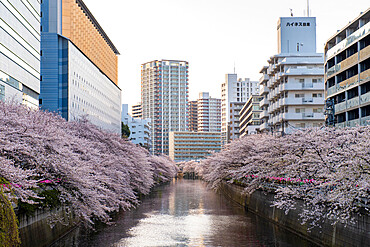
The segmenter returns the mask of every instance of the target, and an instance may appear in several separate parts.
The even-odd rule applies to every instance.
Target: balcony
[[[342,123],[338,123],[337,122],[336,127],[342,128],[346,127],[346,122],[340,122]]]
[[[261,132],[263,130],[268,130],[268,127],[269,129],[268,123],[264,122],[266,123],[262,123],[259,128],[260,128]]]
[[[280,106],[296,105],[302,105],[302,98],[282,98],[284,99],[280,99]]]
[[[340,89],[345,88],[347,88],[358,83],[359,82],[358,75],[354,75],[356,76],[353,76],[339,83],[339,85]]]
[[[269,116],[268,112],[266,111],[262,111],[260,114],[260,119],[263,118],[268,118]]]
[[[269,76],[267,74],[263,74],[259,81],[259,83],[267,82],[269,80]]]
[[[304,68],[289,68],[285,73],[285,74],[290,76],[292,75],[296,75],[300,76],[305,75],[324,75],[324,69],[322,68],[315,68],[309,69],[306,67],[302,67]]]
[[[286,120],[324,120],[325,118],[323,113],[284,113],[283,115],[283,119]]]
[[[370,116],[365,116],[367,117],[362,117],[361,120],[361,124],[362,126],[369,125],[370,125]]]
[[[370,45],[368,45],[368,46],[361,50],[360,51],[359,56],[361,57],[358,59],[363,60],[367,58],[370,57]]]
[[[370,101],[370,92],[367,93],[362,95],[360,95],[360,104],[362,104],[369,103]]]
[[[327,96],[333,95],[333,94],[337,92],[337,86],[335,85],[333,86],[329,88],[328,88],[327,92]]]
[[[365,81],[370,79],[370,69],[368,69],[360,73],[360,81]]]
[[[370,22],[369,22],[363,26],[350,35],[345,39],[343,40],[327,51],[325,56],[326,60],[330,59],[333,56],[339,53],[351,45],[355,42],[356,42],[362,37],[366,36],[370,31]]]
[[[302,100],[302,104],[318,105],[324,105],[325,100],[324,97],[320,97],[316,98],[303,98]]]
[[[343,111],[347,109],[345,100],[344,102],[343,102],[336,104],[335,105],[335,112],[338,112]]]
[[[282,91],[297,90],[324,90],[324,83],[304,83],[306,84],[300,83],[283,83],[285,84],[281,84],[279,88],[281,92]]]
[[[350,127],[355,127],[360,125],[360,119],[355,119],[353,120],[347,121],[347,126]]]
[[[354,54],[344,60],[340,62],[340,70],[343,71],[348,68],[358,63],[358,52]]]
[[[265,105],[269,105],[269,100],[267,98],[263,98],[259,103],[260,107],[264,106]]]
[[[259,95],[263,95],[269,93],[269,88],[267,86],[261,85],[260,88]]]
[[[347,108],[349,108],[359,106],[359,97],[354,97],[354,98],[347,100]]]

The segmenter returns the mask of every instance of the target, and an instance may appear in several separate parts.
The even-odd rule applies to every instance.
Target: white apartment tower
[[[260,102],[260,106],[262,111],[260,115],[261,122],[260,129],[263,132],[270,131],[282,133],[288,133],[296,129],[308,127],[320,127],[324,122],[323,108],[324,106],[324,83],[323,81],[324,69],[323,65],[324,61],[323,54],[316,53],[316,17],[283,17],[279,19],[277,27],[278,31],[278,54],[271,57],[268,61],[268,66],[264,66],[259,73],[263,74],[260,80],[260,95],[264,97]]]
[[[188,62],[177,60],[156,60],[142,64],[141,75],[141,93],[142,113],[143,119],[150,118],[152,122],[151,137],[152,150],[154,154],[169,154],[169,132],[174,131],[188,131]]]
[[[243,79],[237,78],[237,74],[225,74],[225,82],[221,86],[221,129],[222,143],[223,145],[227,143],[231,140],[239,137],[239,125],[238,114],[233,114],[233,121],[231,124],[231,115],[230,111],[234,112],[237,109],[241,110],[242,107],[251,95],[258,94],[259,89],[257,81],[252,81],[248,78]]]
[[[210,97],[209,93],[207,92],[202,92],[200,93],[199,94],[199,98],[197,104],[197,119],[198,125],[197,123],[198,131],[201,132],[221,132],[221,99],[214,98]]]

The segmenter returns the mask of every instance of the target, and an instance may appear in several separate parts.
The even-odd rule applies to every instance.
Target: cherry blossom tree
[[[0,102],[0,183],[5,189],[6,195],[10,198],[15,198],[26,203],[38,203],[42,198],[38,195],[41,190],[52,189],[58,191],[58,199],[67,212],[72,213],[86,223],[93,223],[95,219],[104,222],[110,222],[110,213],[123,209],[127,209],[138,204],[138,194],[148,194],[151,188],[159,181],[167,181],[177,173],[177,167],[169,158],[152,156],[144,149],[135,145],[116,134],[105,132],[83,119],[78,122],[68,122],[54,113],[33,110],[16,104]]]
[[[268,190],[276,194],[273,206],[284,209],[286,213],[295,208],[297,200],[303,200],[304,208],[301,214],[302,222],[315,226],[319,225],[320,221],[328,218],[336,222],[350,223],[354,214],[369,214],[370,182],[370,126],[352,128],[313,128],[278,137],[269,135],[254,135],[241,138],[229,144],[220,152],[203,161],[198,169],[205,180],[209,182],[213,188],[217,188],[221,182],[226,181],[244,185],[247,192],[252,193],[258,189]]]

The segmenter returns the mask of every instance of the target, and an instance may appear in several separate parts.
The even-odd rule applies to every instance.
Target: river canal
[[[207,188],[206,184],[199,180],[191,180],[179,179],[168,184],[157,188],[148,196],[143,199],[141,204],[135,209],[121,213],[115,217],[113,225],[102,227],[94,233],[87,233],[80,229],[75,229],[51,247],[69,246],[96,247],[128,247],[133,246],[137,247],[152,246],[225,246],[229,247],[238,246],[297,246],[302,247],[315,245],[251,213],[245,211],[241,206],[230,201],[222,196]]]

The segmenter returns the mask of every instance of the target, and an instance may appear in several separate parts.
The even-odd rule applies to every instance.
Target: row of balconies
[[[301,106],[312,105],[324,105],[324,103],[325,99],[322,97],[318,97],[316,98],[282,98],[273,103],[270,103],[269,107],[268,108],[268,113],[271,113],[277,110],[282,107],[287,106],[298,106],[303,105]]]
[[[336,127],[355,127],[360,125],[362,126],[369,125],[370,121],[370,116],[365,116],[367,117],[362,117],[358,119],[351,120],[339,123],[336,124]]]
[[[274,125],[280,122],[285,121],[290,121],[305,120],[303,121],[312,120],[314,121],[321,120],[323,121],[325,118],[323,113],[281,113],[270,118],[270,123]],[[268,127],[268,123],[266,122],[262,124],[261,123],[260,129],[267,129]]]
[[[335,65],[328,69],[325,80],[326,80],[332,77],[337,74],[342,72],[356,64],[360,61],[370,57],[370,45],[358,52],[356,53],[344,60],[340,63]]]
[[[370,79],[370,69],[369,69],[365,71],[364,71],[358,75],[356,75],[333,86],[327,89],[327,96],[330,96],[334,94],[343,92],[344,91],[349,87],[356,85],[360,82],[365,81]]]
[[[367,93],[347,100],[343,102],[341,102],[335,105],[335,111],[336,113],[345,111],[348,109],[362,105],[367,103],[370,102],[370,92]]]

